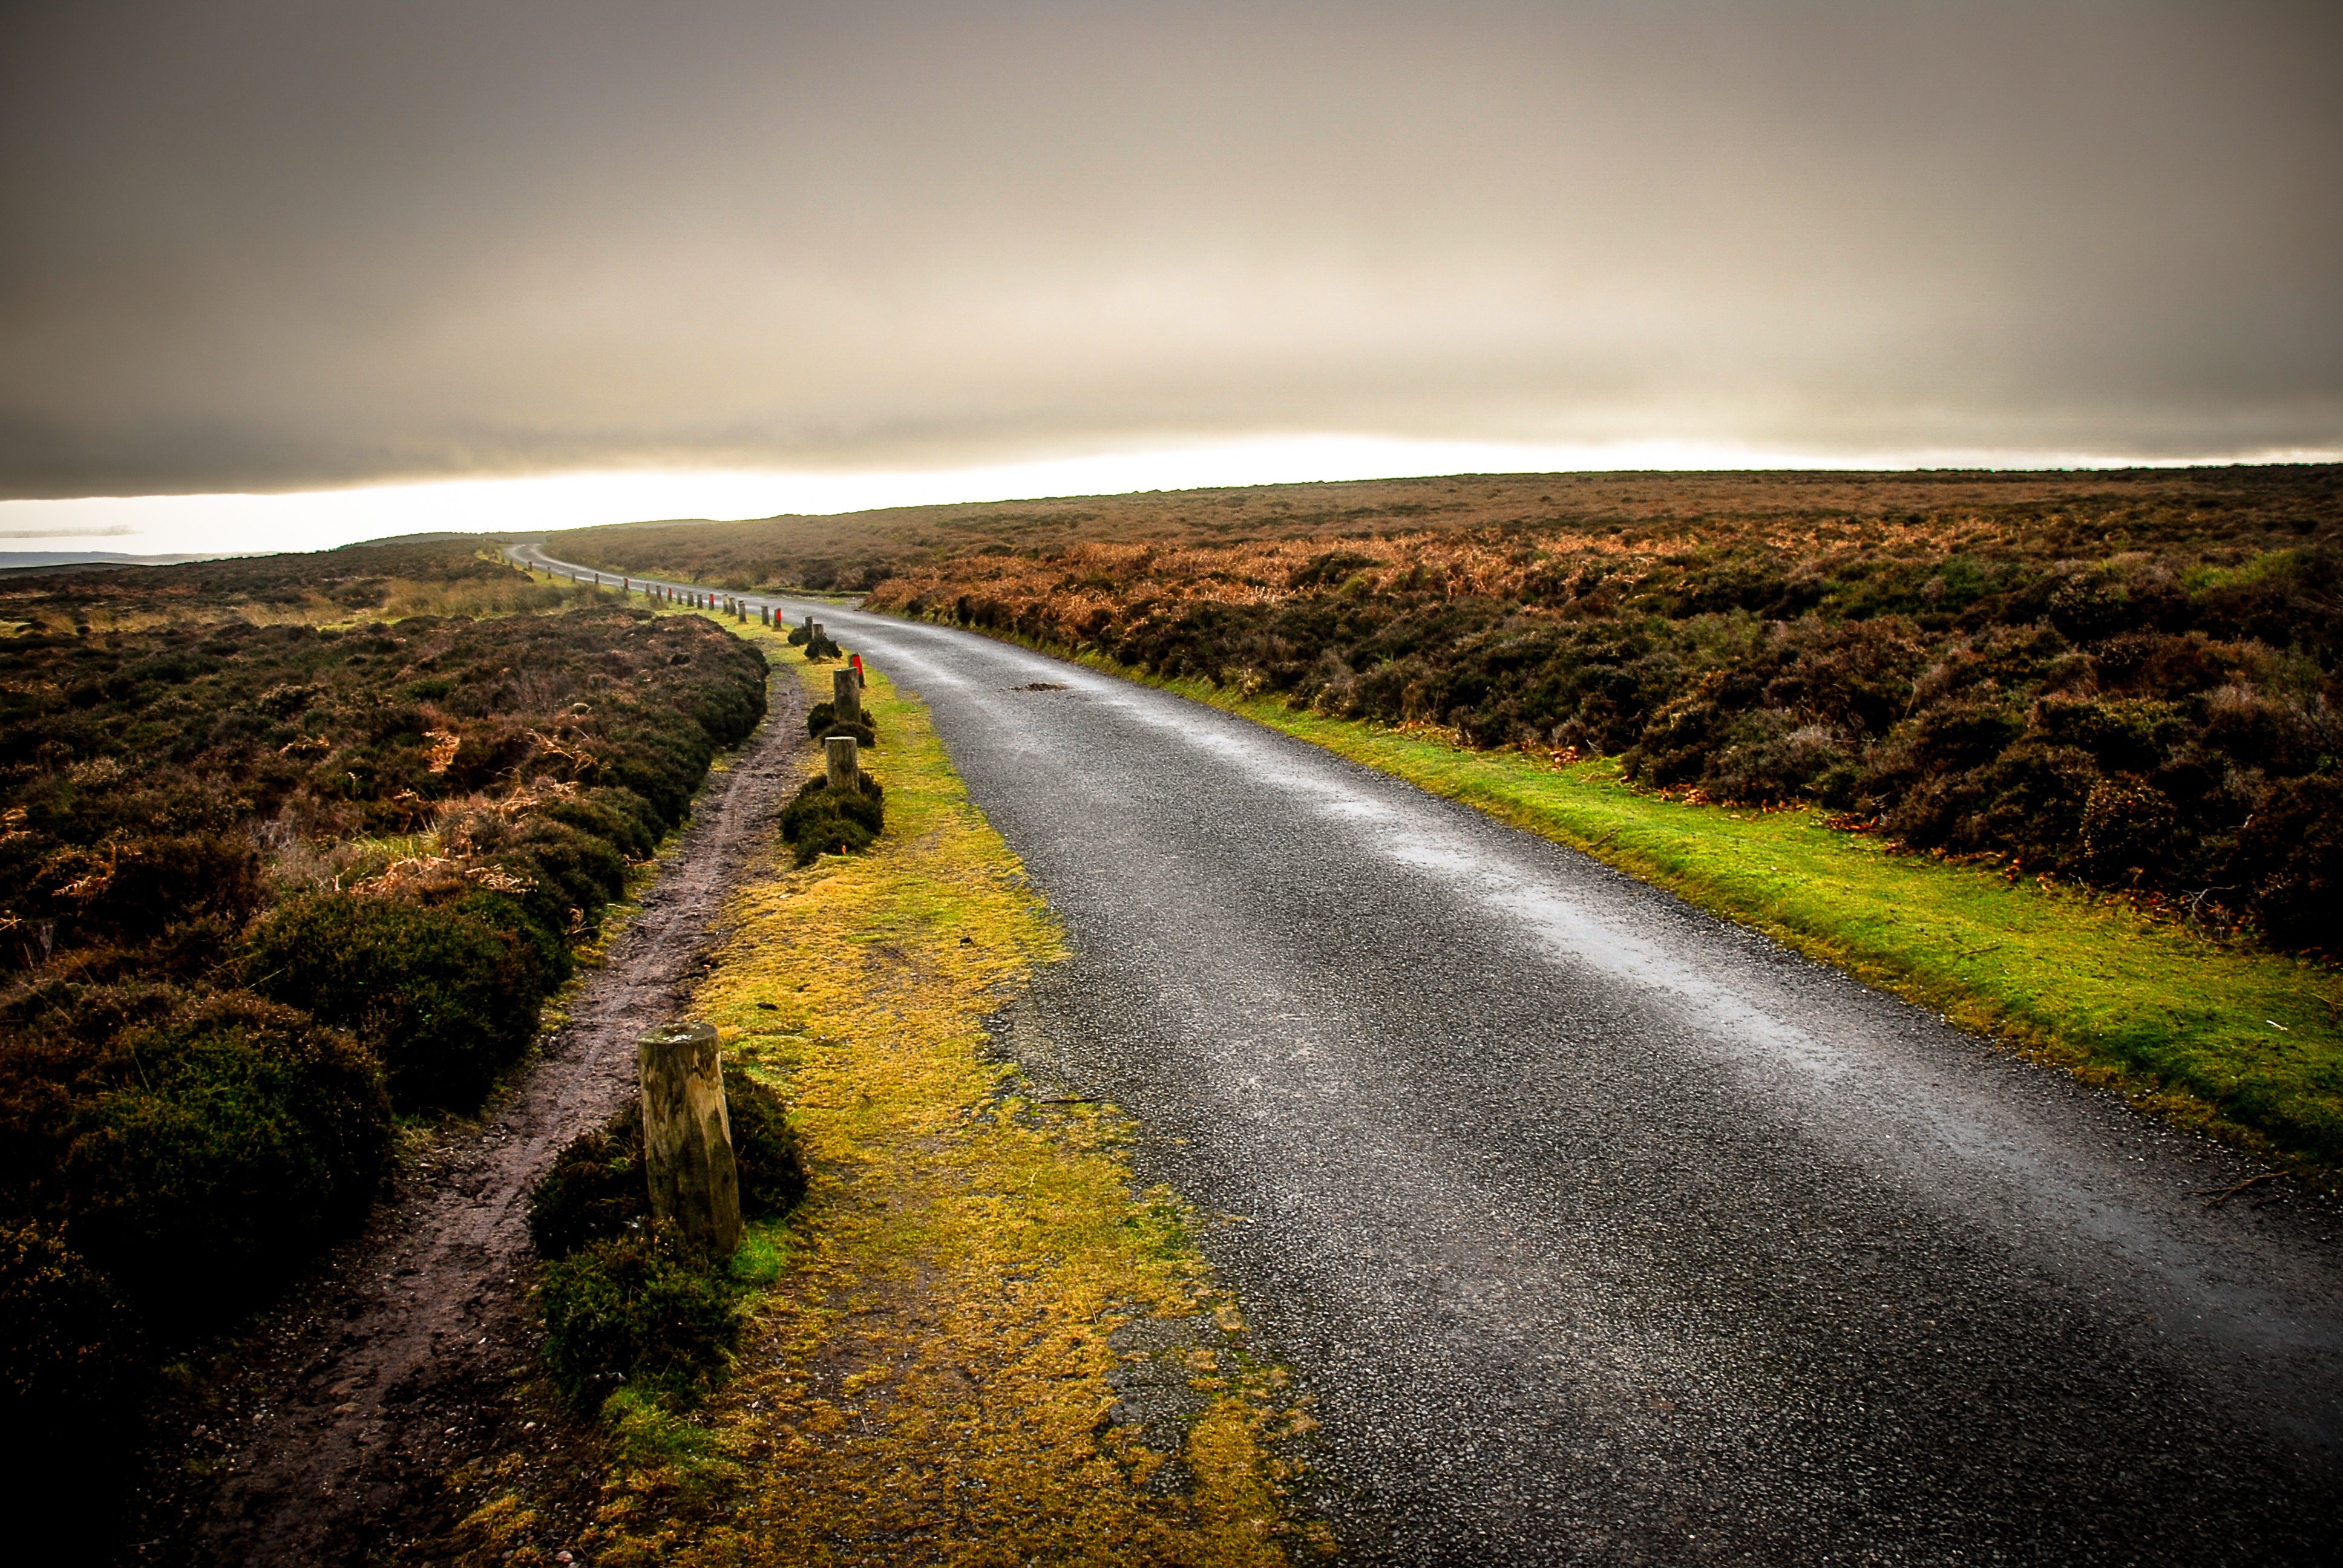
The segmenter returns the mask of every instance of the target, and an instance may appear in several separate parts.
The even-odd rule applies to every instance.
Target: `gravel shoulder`
[[[588,1452],[597,1439],[531,1391],[538,1329],[527,1300],[535,1259],[527,1232],[527,1193],[556,1152],[578,1131],[607,1118],[634,1089],[633,1041],[644,1029],[677,1015],[700,973],[727,894],[761,849],[773,813],[803,769],[803,705],[794,678],[773,680],[766,723],[709,777],[686,829],[605,959],[568,1000],[567,1020],[471,1124],[447,1128],[399,1174],[366,1232],[337,1251],[232,1358],[236,1373],[148,1453],[139,1560],[262,1565],[379,1562],[447,1532],[467,1508],[457,1483],[485,1466],[524,1464],[576,1474],[580,1517],[593,1503]]]

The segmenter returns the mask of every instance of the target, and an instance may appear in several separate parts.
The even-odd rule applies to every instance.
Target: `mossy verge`
[[[2227,1141],[2330,1193],[2343,1192],[2343,977],[2312,961],[2208,937],[2121,899],[2041,878],[2013,879],[1992,869],[1893,851],[1874,837],[1835,829],[1815,809],[1765,810],[1689,804],[1629,786],[1613,759],[1563,764],[1532,750],[1471,750],[1445,733],[1328,717],[1196,679],[1150,677],[1103,657],[987,633],[1235,714],[1574,848],[1974,1030],[2126,1095],[2139,1109]]]
[[[982,1020],[1061,950],[1056,931],[1010,852],[970,804],[920,709],[874,673],[869,696],[890,738],[888,828],[869,852],[753,879],[733,900],[730,938],[693,1005],[725,1032],[727,1060],[770,1077],[789,1098],[812,1173],[811,1191],[786,1228],[763,1231],[735,1262],[735,1279],[764,1281],[735,1373],[689,1418],[628,1394],[604,1407],[618,1454],[588,1552],[598,1563],[1105,1561],[1139,1563],[1267,1563],[1320,1555],[1327,1538],[1290,1516],[1294,1470],[1282,1442],[1309,1429],[1279,1370],[1252,1362],[1236,1305],[1215,1287],[1171,1194],[1133,1192],[1124,1120],[1111,1107],[1040,1105],[989,1051]],[[1181,1372],[1195,1408],[1168,1443],[1117,1419],[1118,1333],[1149,1322],[1188,1325]]]

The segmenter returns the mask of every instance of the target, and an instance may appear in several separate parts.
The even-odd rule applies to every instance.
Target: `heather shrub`
[[[96,1388],[111,1346],[137,1361],[229,1322],[366,1211],[388,1149],[390,1093],[404,1111],[468,1110],[532,1036],[542,998],[572,971],[572,943],[688,809],[718,749],[745,738],[765,711],[763,657],[709,622],[597,605],[551,616],[568,596],[475,556],[468,541],[86,574],[17,575],[0,584],[16,635],[0,645],[0,1332],[25,1351],[8,1369],[45,1387]],[[252,625],[250,615],[341,617],[424,605],[453,611],[357,626]]]
[[[2343,774],[2328,771],[2303,779],[2286,780],[2273,787],[2238,833],[2233,870],[2247,885],[2254,907],[2277,939],[2300,946],[2343,955]]]
[[[134,1376],[137,1324],[106,1278],[71,1248],[55,1228],[37,1222],[0,1225],[0,1340],[9,1350],[0,1360],[0,1431],[54,1433],[58,1422],[78,1428],[118,1400]]]
[[[11,1547],[25,1562],[64,1563],[96,1560],[94,1545],[105,1533],[91,1525],[112,1504],[111,1487],[121,1480],[106,1458],[126,1451],[135,1432],[142,1389],[139,1325],[106,1281],[49,1225],[0,1221],[0,1505],[9,1509]]]
[[[630,1100],[606,1125],[580,1134],[565,1147],[532,1191],[529,1219],[532,1239],[541,1257],[558,1260],[594,1240],[613,1237],[649,1221],[639,1101]],[[787,1121],[785,1105],[774,1089],[745,1072],[734,1071],[726,1077],[727,1115],[735,1157],[742,1211],[749,1218],[778,1216],[794,1206],[805,1193],[807,1178],[798,1141]]]
[[[626,875],[626,859],[611,841],[568,822],[535,813],[505,838],[498,859],[505,868],[553,895],[551,906],[540,911],[540,919],[553,917],[558,910],[561,929],[590,929],[598,924],[602,905],[623,895]]]
[[[860,747],[866,749],[875,748],[877,741],[876,730],[867,722],[832,720],[825,725],[813,738],[823,740],[832,736],[845,736],[856,739]]]
[[[354,1040],[296,1010],[244,992],[199,994],[154,1017],[171,999],[152,991],[124,996],[125,1024],[93,1046],[51,1041],[49,1137],[57,1146],[41,1171],[12,1170],[10,1185],[19,1211],[45,1214],[67,1226],[75,1248],[135,1302],[196,1321],[244,1305],[325,1238],[352,1227],[368,1207],[388,1153],[389,1111],[377,1061]],[[11,1064],[19,1074],[40,1064],[19,1054]]]
[[[1382,483],[1342,493],[1293,489],[1227,498],[1228,517],[1186,495],[1114,502],[1112,528],[1093,508],[978,519],[957,546],[906,531],[869,547],[886,568],[869,606],[1096,652],[1155,676],[1197,678],[1330,716],[1446,727],[1473,747],[1532,746],[1618,757],[1629,779],[1729,802],[1813,801],[1864,819],[1912,847],[1974,854],[2164,897],[2210,920],[2245,920],[2289,943],[2318,924],[2295,890],[2323,886],[2314,831],[2291,849],[2263,832],[2343,761],[2343,465],[2292,465],[2081,477],[1938,474],[1917,478],[1517,476]],[[751,534],[803,526],[775,520],[662,547],[720,553]]]
[[[762,1081],[743,1072],[729,1075],[726,1081],[728,1121],[738,1169],[743,1214],[752,1217],[775,1217],[793,1208],[805,1195],[808,1179],[798,1138],[787,1121],[785,1105],[777,1091]]]
[[[701,1260],[667,1237],[646,1229],[591,1241],[542,1268],[538,1290],[546,1361],[557,1383],[580,1402],[595,1404],[621,1380],[646,1380],[687,1392],[703,1385],[728,1362],[747,1315],[733,1288]]]
[[[821,739],[832,735],[847,735],[856,739],[860,746],[867,748],[877,745],[876,719],[866,709],[856,721],[841,721],[838,719],[833,702],[825,701],[812,706],[807,716],[807,727],[809,738]]]
[[[699,1255],[655,1226],[649,1216],[639,1104],[631,1101],[605,1126],[584,1132],[563,1150],[532,1191],[529,1224],[543,1264],[539,1286],[547,1359],[558,1382],[574,1396],[592,1403],[623,1377],[688,1393],[702,1385],[726,1363],[744,1318],[736,1293],[716,1261]],[[728,1112],[744,1216],[777,1216],[802,1198],[807,1181],[799,1150],[778,1094],[759,1080],[736,1071],[726,1080]]]
[[[593,1241],[610,1238],[649,1222],[647,1175],[644,1170],[639,1101],[631,1101],[605,1127],[587,1130],[570,1141],[532,1189],[529,1214],[531,1238],[541,1260],[563,1259]]]
[[[547,802],[539,808],[539,816],[601,840],[624,859],[640,859],[649,856],[657,846],[663,827],[649,811],[647,803],[625,789],[601,789]]]
[[[500,1069],[518,1057],[534,1033],[538,1009],[552,986],[537,950],[524,936],[458,907],[427,908],[387,898],[322,893],[295,900],[272,913],[255,931],[246,965],[255,989],[360,1036],[382,1060],[393,1104],[401,1110],[467,1111],[478,1105]]]
[[[855,789],[832,789],[823,776],[808,780],[780,816],[781,838],[794,848],[795,863],[803,867],[823,853],[855,853],[866,849],[883,830],[883,790],[876,779],[862,773]]]

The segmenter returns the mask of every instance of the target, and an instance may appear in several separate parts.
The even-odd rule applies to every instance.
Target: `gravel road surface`
[[[1169,1181],[1205,1216],[1205,1250],[1242,1296],[1262,1352],[1289,1366],[1316,1398],[1321,1506],[1356,1560],[1400,1563],[2330,1563],[2343,1536],[2343,1262],[2336,1210],[2298,1191],[2260,1208],[2189,1197],[2258,1169],[1576,854],[1235,718],[969,634],[787,600],[923,699],[970,790],[1063,921],[1077,956],[1051,970],[1009,1034],[1031,1075],[1058,1092],[1111,1098],[1140,1120],[1141,1176]]]

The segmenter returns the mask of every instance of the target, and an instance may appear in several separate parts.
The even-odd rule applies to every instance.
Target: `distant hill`
[[[99,551],[0,551],[0,572],[39,571],[82,566],[103,567],[176,564],[196,560],[235,558],[233,555],[216,553],[190,553],[140,555]]]

